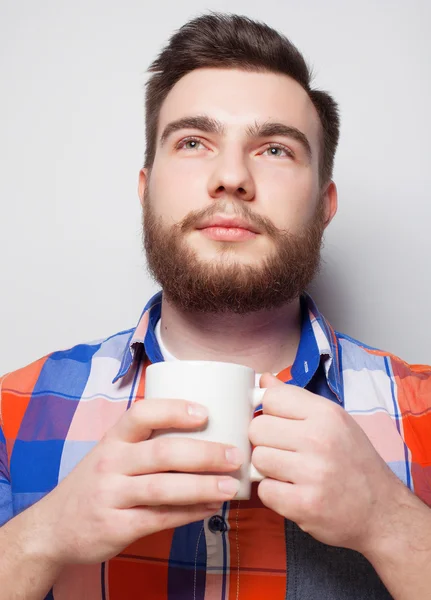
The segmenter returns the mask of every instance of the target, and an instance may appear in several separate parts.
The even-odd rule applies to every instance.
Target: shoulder
[[[398,356],[387,351],[372,347],[343,333],[336,332],[340,356],[340,367],[344,380],[358,386],[366,380],[371,382],[376,393],[382,393],[385,389],[390,390],[390,394],[401,404],[402,411],[417,413],[418,409],[428,411],[431,404],[431,366],[422,364],[410,364]]]
[[[0,392],[2,399],[7,394],[12,394],[20,397],[30,394],[38,387],[48,389],[53,386],[57,388],[67,386],[69,390],[80,385],[88,377],[96,362],[103,362],[104,366],[110,366],[110,373],[117,365],[117,370],[133,333],[134,329],[128,329],[116,333],[106,338],[78,344],[66,349],[55,351],[25,366],[0,377]]]
[[[369,365],[375,367],[385,365],[390,369],[394,369],[397,374],[420,373],[431,377],[431,365],[417,364],[410,364],[398,356],[388,351],[371,346],[346,334],[336,331],[335,333],[343,359],[343,368],[347,367],[352,368],[358,367],[365,368]]]

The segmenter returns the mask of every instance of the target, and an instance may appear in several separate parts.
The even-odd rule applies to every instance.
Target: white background
[[[378,1],[315,0],[256,2],[237,0],[206,2],[197,1],[93,0],[0,0],[0,373],[15,369],[53,350],[108,335],[135,325],[145,302],[156,288],[146,273],[140,238],[140,208],[136,191],[137,177],[144,155],[143,88],[146,68],[174,29],[206,9],[236,12],[263,20],[288,35],[314,67],[316,86],[330,91],[341,105],[342,129],[335,173],[340,202],[339,214],[326,235],[324,268],[314,287],[313,295],[336,328],[373,345],[390,350],[411,362],[430,363],[430,237],[431,42],[429,36],[430,0]]]

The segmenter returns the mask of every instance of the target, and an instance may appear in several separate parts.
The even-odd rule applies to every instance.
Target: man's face
[[[323,229],[335,213],[336,196],[322,195],[319,185],[320,134],[321,128],[318,116],[306,92],[291,78],[279,74],[250,72],[228,69],[200,69],[191,72],[178,81],[169,93],[160,110],[155,158],[150,175],[141,172],[140,193],[144,209],[144,230],[148,265],[168,296],[183,308],[213,312],[232,311],[241,313],[277,306],[298,296],[310,281],[318,265]]]

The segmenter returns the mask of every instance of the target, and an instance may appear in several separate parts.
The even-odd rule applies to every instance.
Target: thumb
[[[264,372],[266,373],[263,373],[260,379],[260,387],[263,388],[267,388],[279,386],[283,386],[286,384],[280,380],[269,372]]]

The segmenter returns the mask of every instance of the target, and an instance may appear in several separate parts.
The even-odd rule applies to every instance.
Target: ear
[[[138,192],[138,193],[140,200],[141,206],[144,207],[144,201],[145,191],[148,181],[148,169],[146,168],[142,168],[139,173]]]
[[[324,216],[324,222],[325,228],[328,226],[334,217],[337,211],[338,205],[338,197],[337,188],[335,182],[331,180],[327,185],[322,197]]]

